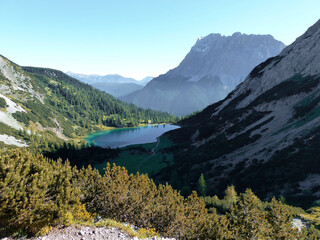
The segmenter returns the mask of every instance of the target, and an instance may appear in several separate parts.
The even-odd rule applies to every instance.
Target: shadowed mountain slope
[[[178,176],[182,181],[181,185],[188,185],[192,187],[199,177],[201,173],[205,174],[212,192],[221,193],[227,185],[233,184],[240,190],[250,187],[260,196],[266,198],[283,195],[291,202],[309,203],[316,199],[320,196],[320,98],[320,20],[292,44],[284,49],[278,56],[270,58],[254,68],[242,83],[223,100],[209,106],[201,112],[182,121],[183,128],[167,133],[178,144],[175,148],[175,164],[161,175],[157,176],[159,179],[172,180],[172,176]]]

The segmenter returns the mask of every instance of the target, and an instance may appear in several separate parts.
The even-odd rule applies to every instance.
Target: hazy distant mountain
[[[171,168],[171,173],[168,169],[160,173],[168,177],[175,175],[175,179],[183,179],[183,186],[196,182],[202,172],[207,178],[210,191],[223,192],[226,186],[233,184],[240,192],[249,187],[253,189],[255,193],[264,198],[283,195],[288,200],[302,204],[310,203],[320,197],[320,84],[320,19],[292,44],[284,49],[278,56],[270,58],[254,68],[242,83],[223,100],[211,105],[201,112],[187,119],[182,122],[183,128],[167,134],[175,141],[175,161]]]
[[[90,84],[99,82],[103,82],[122,83],[138,83],[138,81],[132,78],[127,78],[117,74],[111,74],[103,76],[94,74],[92,75],[81,74],[70,72],[65,73],[83,82]]]
[[[89,84],[98,89],[105,92],[110,94],[116,97],[120,97],[141,89],[150,81],[151,81],[153,77],[146,77],[140,81],[132,78],[127,78],[120,75],[114,74],[107,75],[103,76],[97,75],[93,75],[79,74],[71,72],[67,72],[68,75],[88,84]]]
[[[223,36],[219,34],[211,34],[203,38],[199,39],[178,67],[169,71],[165,74],[153,79],[142,89],[121,98],[122,100],[133,103],[144,108],[150,108],[169,112],[178,115],[188,114],[201,109],[212,103],[222,99],[224,97],[240,83],[252,69],[255,66],[270,57],[277,55],[286,46],[281,42],[276,40],[270,35],[248,35],[239,33],[235,33],[231,36]]]
[[[132,83],[124,83],[104,82],[97,82],[90,84],[94,87],[100,90],[110,94],[114,96],[115,97],[119,97],[127,95],[135,91],[139,90],[143,88],[143,85]]]
[[[153,79],[155,77],[148,76],[139,81],[139,84],[145,85]]]

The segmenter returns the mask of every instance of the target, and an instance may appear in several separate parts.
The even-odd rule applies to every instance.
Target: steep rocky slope
[[[255,66],[270,57],[277,55],[286,45],[276,40],[270,35],[249,35],[236,33],[231,36],[222,36],[219,34],[211,34],[197,41],[180,65],[165,74],[155,78],[142,89],[120,99],[132,103],[145,108],[150,108],[169,112],[178,115],[188,114],[201,109],[212,103],[222,99],[242,81],[252,69]]]
[[[192,186],[199,176],[203,172],[210,183],[211,191],[219,193],[229,184],[233,184],[241,191],[247,187],[251,187],[259,196],[267,198],[273,195],[277,196],[284,195],[291,201],[310,202],[320,197],[320,170],[319,166],[320,122],[320,19],[315,25],[311,27],[291,45],[287,47],[277,56],[269,59],[254,68],[241,84],[223,100],[208,107],[198,114],[183,121],[184,127],[169,133],[179,146],[178,152],[175,157],[175,165],[158,178],[168,179],[177,174],[184,180],[183,184]]]

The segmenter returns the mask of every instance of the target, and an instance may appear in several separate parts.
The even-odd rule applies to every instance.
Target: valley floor
[[[173,154],[166,152],[166,149],[174,145],[171,140],[165,136],[157,137],[157,142],[150,143],[144,144],[131,145],[126,147],[121,148],[118,156],[110,160],[109,163],[112,164],[114,163],[119,166],[123,166],[127,169],[129,173],[134,173],[138,172],[142,173],[146,173],[150,176],[157,173],[169,165],[173,164]],[[103,174],[103,170],[106,166],[107,162],[99,162],[93,166]]]

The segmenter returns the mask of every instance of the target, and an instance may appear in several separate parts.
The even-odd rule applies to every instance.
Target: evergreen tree
[[[222,201],[223,209],[226,212],[230,211],[231,207],[237,202],[238,198],[237,191],[236,193],[235,189],[233,185],[230,186],[229,185],[225,191],[225,195]]]
[[[207,184],[204,177],[203,173],[202,173],[199,178],[197,186],[197,189],[200,196],[205,196],[206,194],[207,188]]]
[[[250,189],[247,189],[245,193],[240,194],[239,201],[232,206],[231,213],[228,214],[230,220],[231,226],[231,230],[236,239],[267,239],[270,234],[270,226],[266,219],[263,209],[261,201],[257,198]]]
[[[292,226],[292,217],[288,210],[284,205],[282,202],[278,201],[274,198],[273,198],[269,206],[269,208],[267,214],[267,219],[270,224],[271,224],[272,229],[270,235],[272,238],[285,240],[286,239],[292,239],[299,238],[300,233],[297,229],[293,229]]]

